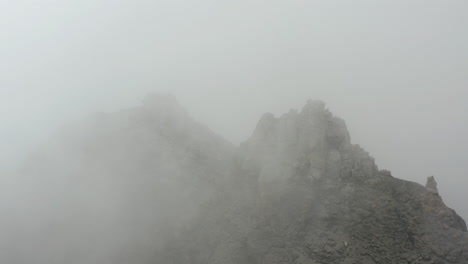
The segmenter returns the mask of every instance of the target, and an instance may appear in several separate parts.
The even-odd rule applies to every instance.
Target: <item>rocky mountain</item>
[[[443,203],[434,177],[429,177],[427,187],[396,178],[387,170],[379,170],[371,156],[358,145],[352,144],[345,122],[331,113],[321,101],[308,101],[301,111],[292,110],[279,118],[267,113],[261,118],[251,137],[237,148],[194,120],[170,96],[149,96],[141,107],[110,114],[101,114],[68,128],[33,156],[20,172],[22,183],[29,185],[24,191],[25,206],[10,212],[11,220],[9,231],[2,231],[3,235],[12,238],[1,246],[7,250],[0,256],[3,263],[92,263],[241,264],[410,263],[468,263],[468,234],[465,221]],[[12,220],[22,219],[19,224]]]
[[[204,263],[229,264],[240,263],[265,264],[294,263],[298,264],[363,263],[468,263],[468,235],[465,221],[444,204],[437,191],[434,178],[429,178],[427,187],[411,182],[395,178],[386,170],[379,171],[372,157],[360,147],[352,144],[344,121],[334,116],[326,109],[323,102],[309,101],[301,112],[293,111],[276,118],[271,114],[264,114],[251,138],[240,147],[236,168],[230,176],[243,182],[228,188],[208,205],[192,228],[161,250],[157,263]]]

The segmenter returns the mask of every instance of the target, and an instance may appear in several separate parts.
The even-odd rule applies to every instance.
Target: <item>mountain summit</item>
[[[358,145],[352,144],[345,122],[331,113],[321,101],[308,101],[301,111],[293,110],[278,117],[268,113],[262,116],[251,137],[238,147],[232,145],[195,120],[170,96],[153,95],[146,98],[142,106],[111,114],[100,114],[67,129],[34,155],[22,168],[21,175],[31,187],[25,191],[30,197],[29,204],[7,219],[23,219],[19,225],[12,220],[4,237],[15,238],[3,243],[8,252],[0,256],[2,263],[37,263],[188,264],[328,264],[337,263],[394,264],[409,263],[432,264],[450,263],[459,264],[468,263],[468,234],[465,221],[444,203],[438,191],[434,177],[429,177],[426,186],[396,178],[387,170],[379,170],[373,158]]]
[[[434,177],[429,178],[427,187],[393,177],[388,170],[379,170],[371,156],[358,145],[351,144],[350,137],[344,121],[331,113],[322,101],[308,101],[300,112],[293,110],[279,117],[268,113],[261,118],[253,134],[238,150],[238,165],[230,177],[242,179],[245,183],[242,188],[228,188],[211,202],[189,231],[179,240],[160,251],[161,263],[169,263],[278,264],[383,263],[468,263],[468,235],[465,221],[444,204],[438,193]]]

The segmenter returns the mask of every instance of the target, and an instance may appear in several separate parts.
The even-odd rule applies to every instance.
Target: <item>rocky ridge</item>
[[[292,110],[278,118],[266,113],[260,120],[252,136],[239,148],[237,166],[230,177],[236,179],[237,185],[225,188],[205,209],[192,228],[159,253],[161,263],[208,263],[225,264],[244,263],[261,264],[288,263],[305,264],[320,263],[324,264],[337,263],[468,263],[468,235],[464,220],[444,204],[438,193],[434,179],[430,177],[426,188],[418,184],[395,178],[386,170],[379,171],[372,157],[358,145],[352,144],[344,121],[332,115],[321,101],[309,101],[301,112]]]
[[[352,144],[345,122],[331,113],[321,101],[308,101],[301,111],[293,110],[279,117],[267,113],[261,118],[251,137],[237,148],[196,121],[170,96],[148,96],[140,107],[110,114],[103,113],[68,128],[38,152],[24,165],[19,174],[28,185],[25,207],[16,208],[9,231],[1,230],[4,237],[15,238],[0,242],[5,250],[0,256],[1,263],[68,263],[125,264],[129,263],[206,264],[324,264],[340,263],[391,264],[409,263],[432,264],[445,263],[468,264],[468,234],[465,221],[443,203],[434,178],[430,177],[426,186],[396,178],[387,170],[379,170],[373,158],[358,145]]]

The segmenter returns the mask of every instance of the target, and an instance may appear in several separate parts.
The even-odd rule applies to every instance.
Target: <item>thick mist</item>
[[[467,200],[468,114],[468,35],[466,31],[468,3],[464,1],[303,1],[145,1],[111,1],[101,0],[69,1],[45,0],[41,2],[26,0],[0,2],[0,122],[0,176],[3,220],[6,226],[13,226],[6,237],[18,237],[31,231],[13,224],[20,219],[42,218],[54,213],[40,209],[47,206],[35,203],[38,184],[42,195],[57,195],[48,199],[58,203],[51,211],[74,206],[63,203],[94,204],[90,209],[98,217],[82,220],[100,219],[101,223],[94,223],[97,231],[122,213],[119,206],[111,207],[126,190],[122,182],[115,183],[116,189],[88,183],[94,194],[109,192],[105,195],[85,196],[82,201],[66,201],[68,181],[58,176],[75,168],[101,175],[114,175],[116,168],[92,167],[92,157],[59,161],[54,166],[60,170],[48,178],[49,182],[34,183],[39,180],[30,173],[16,174],[44,148],[68,152],[74,147],[67,145],[71,139],[59,140],[61,132],[98,113],[105,115],[138,106],[147,93],[158,92],[173,94],[194,119],[203,123],[235,146],[249,138],[262,114],[268,111],[278,115],[301,106],[310,98],[324,100],[331,111],[346,120],[352,142],[361,145],[374,157],[379,168],[391,170],[394,176],[423,184],[428,176],[435,175],[443,200],[467,220],[468,216]],[[177,164],[160,169],[167,170],[179,168]],[[35,230],[30,221],[22,220],[30,229]],[[75,217],[73,212],[67,212],[69,220]],[[113,165],[119,163],[119,159],[108,162]],[[120,149],[128,157],[137,158]],[[143,194],[135,202],[146,199]],[[143,215],[144,211],[131,211]],[[125,226],[124,222],[115,225]]]
[[[0,8],[2,38],[1,51],[0,106],[1,128],[0,145],[3,150],[0,161],[3,168],[12,168],[32,149],[64,124],[93,112],[115,110],[138,104],[143,95],[150,91],[171,92],[197,118],[234,143],[245,140],[260,115],[267,111],[279,113],[301,104],[308,98],[320,98],[348,122],[354,142],[361,144],[375,156],[380,166],[390,169],[400,177],[422,182],[426,176],[435,175],[447,200],[467,217],[468,212],[463,208],[466,168],[467,100],[468,37],[465,31],[467,4],[463,1],[380,1],[353,1],[345,4],[332,1],[233,1],[229,2],[203,1],[195,3],[188,1],[75,1],[67,2],[48,0],[40,3],[33,1],[3,2]]]

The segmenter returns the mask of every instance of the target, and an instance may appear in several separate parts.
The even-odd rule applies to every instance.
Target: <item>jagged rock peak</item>
[[[315,111],[324,111],[326,103],[320,100],[314,100],[310,99],[308,100],[307,100],[306,104],[303,108],[303,112],[306,111],[310,111],[308,110]]]
[[[348,159],[350,149],[354,149],[350,142],[350,136],[344,121],[334,115],[327,109],[323,101],[309,99],[300,112],[293,110],[278,117],[270,113],[263,114],[253,134],[242,147],[246,154],[246,159],[257,161],[260,168],[259,177],[260,181],[268,181],[285,180],[291,177],[304,177],[317,180],[326,174],[339,174],[339,172],[327,168],[330,164],[339,163],[344,159]],[[363,159],[368,160],[372,163],[370,167],[374,168],[374,162],[363,153]],[[357,148],[355,153],[362,153]]]
[[[304,138],[308,143],[315,144],[317,140],[326,140],[327,145],[338,148],[343,145],[350,145],[350,136],[345,121],[340,118],[333,115],[329,110],[325,108],[325,102],[318,100],[308,100],[300,112],[293,109],[277,118],[271,113],[265,113],[260,119],[252,136],[247,142],[270,140],[280,140],[284,143],[290,141],[296,141]]]
[[[187,110],[179,104],[175,96],[168,94],[151,93],[151,94],[146,95],[142,101],[142,105],[144,109],[145,109],[149,112],[157,112],[163,114],[174,115],[182,117],[188,116]]]
[[[405,263],[426,264],[447,263],[468,264],[468,235],[465,221],[443,203],[442,199],[438,194],[434,177],[429,177],[427,187],[393,177],[388,169],[379,171],[372,157],[360,146],[351,144],[345,122],[326,110],[324,102],[309,100],[301,112],[290,111],[277,118],[270,112],[262,116],[253,135],[241,147],[234,174],[238,188],[225,188],[232,192],[227,200],[225,190],[211,204],[196,225],[181,239],[181,243],[172,245],[161,251],[162,255],[169,254],[167,258],[156,263],[208,263],[241,264],[278,263],[289,264],[378,263],[395,264]]]
[[[135,111],[131,112],[132,118],[138,119],[147,124],[152,123],[156,124],[163,129],[170,127],[176,128],[176,130],[183,133],[188,129],[184,128],[193,121],[187,110],[179,104],[177,100],[173,95],[165,94],[153,93],[146,95],[142,102],[142,106],[135,109]]]
[[[430,192],[437,194],[439,194],[437,186],[437,182],[435,180],[434,176],[431,176],[427,178],[426,187],[426,189]]]
[[[273,114],[268,112],[269,113],[265,113],[260,119],[257,125],[257,129],[266,129],[271,128],[271,126],[275,124],[277,121],[277,120]]]

